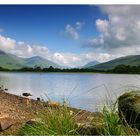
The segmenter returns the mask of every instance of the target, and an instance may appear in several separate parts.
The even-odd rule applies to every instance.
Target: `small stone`
[[[8,89],[6,88],[3,90],[8,91]]]
[[[71,109],[70,112],[71,117],[74,113]]]
[[[32,96],[32,94],[30,93],[22,93],[23,96],[28,97],[28,96]]]
[[[38,101],[42,100],[38,97],[37,96],[37,101]]]
[[[48,101],[47,104],[47,106],[52,107],[60,107],[60,103],[53,101]]]
[[[1,116],[0,119],[0,131],[5,131],[3,130],[7,129],[13,125],[14,123],[13,119],[9,117],[4,115],[5,116]]]
[[[42,123],[42,120],[39,118],[36,118],[32,119],[26,122],[26,124],[30,125],[34,125],[38,123]]]

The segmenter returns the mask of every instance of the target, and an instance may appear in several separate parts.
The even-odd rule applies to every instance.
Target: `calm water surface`
[[[4,85],[9,91],[11,93],[19,95],[22,95],[23,92],[31,92],[33,95],[34,100],[38,97],[40,97],[47,101],[49,97],[52,100],[59,101],[61,102],[63,98],[67,99],[70,105],[70,106],[85,109],[92,111],[94,111],[98,108],[101,108],[101,104],[102,105],[106,103],[110,103],[111,100],[115,101],[117,97],[121,94],[126,91],[139,89],[140,85],[140,75],[130,75],[124,74],[126,75],[120,74],[95,74],[89,73],[85,74],[77,73],[11,73],[1,72],[0,75],[0,85]]]

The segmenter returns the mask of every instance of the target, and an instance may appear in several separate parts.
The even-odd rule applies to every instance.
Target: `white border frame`
[[[74,4],[87,5],[91,4],[96,5],[100,4],[101,5],[111,5],[113,4],[118,5],[122,4],[124,5],[128,4],[126,5],[130,4],[133,5],[140,4],[140,0],[0,0],[0,4],[36,4],[34,5],[41,4],[53,4],[53,5],[57,4],[61,5],[59,4],[72,4],[72,5]]]

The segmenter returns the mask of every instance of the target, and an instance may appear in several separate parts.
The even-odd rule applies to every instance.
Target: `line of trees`
[[[128,74],[140,74],[140,66],[136,66],[124,65],[119,65],[113,68],[114,69],[106,70],[99,70],[87,68],[66,68],[62,69],[58,68],[55,68],[51,66],[48,68],[35,67],[37,66],[33,67],[35,68],[26,67],[16,70],[11,70],[0,67],[0,71],[6,71],[11,72],[9,71],[20,72],[91,72],[106,73],[113,73]]]
[[[27,72],[101,72],[101,71],[93,69],[78,68],[66,68],[62,69],[58,68],[55,68],[51,66],[48,68],[44,68],[38,67],[30,68],[28,67],[27,69],[27,67],[19,69],[20,70],[16,70],[16,71]]]
[[[112,73],[116,73],[129,74],[140,74],[140,66],[136,66],[124,65],[121,64],[121,65],[116,66],[114,69],[106,71]]]

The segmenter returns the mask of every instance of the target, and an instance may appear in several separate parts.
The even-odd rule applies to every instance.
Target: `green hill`
[[[98,64],[90,67],[88,68],[92,68],[100,70],[105,70],[112,69],[116,66],[121,64],[125,65],[136,66],[140,66],[140,55],[130,55],[132,56],[127,56],[118,58],[107,62]]]
[[[57,64],[44,58],[37,56],[29,58],[22,58],[12,54],[6,53],[0,50],[0,67],[8,69],[19,69],[25,67],[32,67],[39,66],[43,68],[47,68],[51,66],[56,67],[54,68],[58,67],[61,68],[59,67],[62,67]]]
[[[100,63],[97,61],[94,61],[90,62],[83,66],[83,68],[87,68],[98,64]]]

